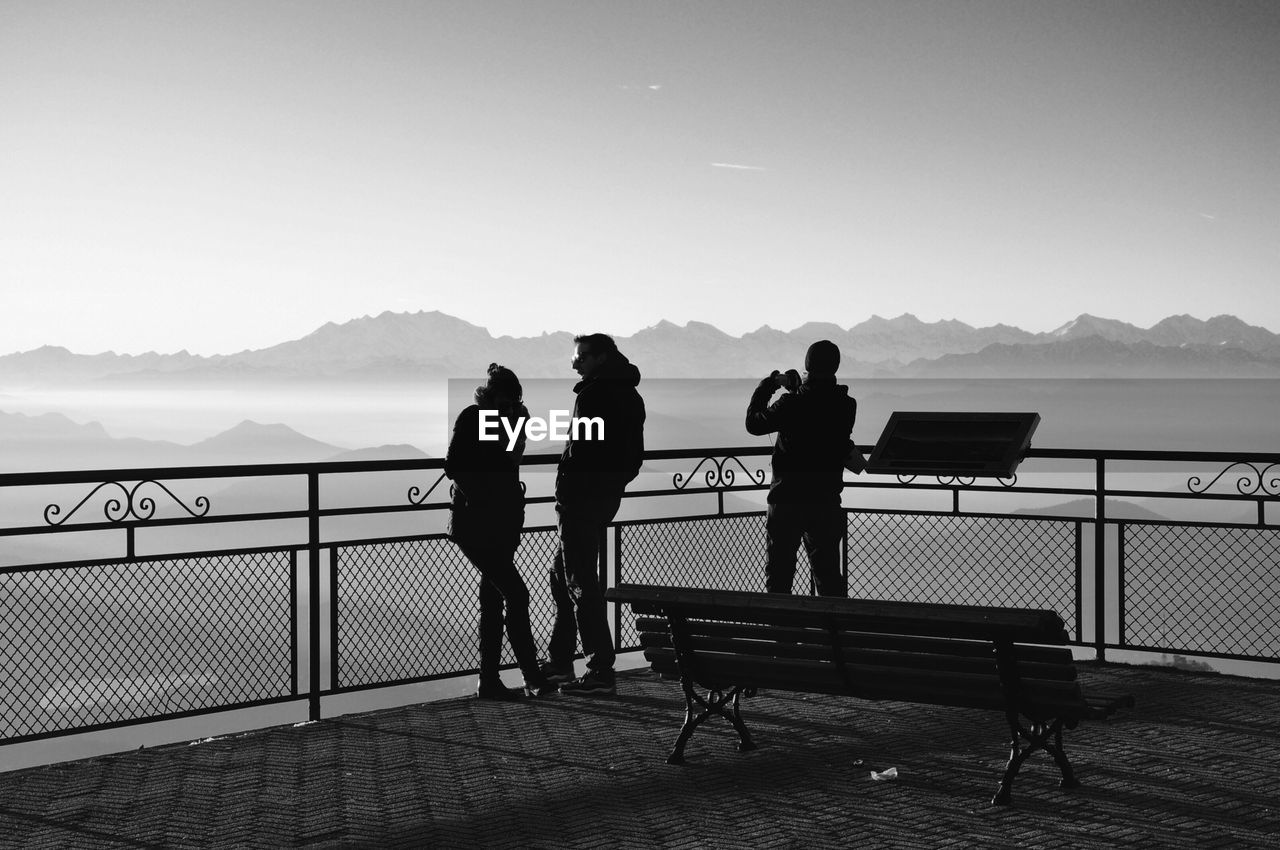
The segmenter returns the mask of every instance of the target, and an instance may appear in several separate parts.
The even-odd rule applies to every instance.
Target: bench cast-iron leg
[[[684,748],[697,726],[713,714],[719,715],[729,721],[737,731],[741,738],[736,748],[740,751],[746,751],[756,748],[741,719],[739,708],[739,697],[744,689],[736,686],[726,693],[716,690],[711,690],[705,699],[697,693],[691,681],[682,677],[682,685],[686,700],[686,711],[685,720],[673,749],[667,760],[667,764],[684,764]],[[724,706],[732,702],[731,712]],[[695,707],[699,707],[703,710],[695,715]],[[747,696],[753,691],[747,690]]]
[[[1012,789],[1015,778],[1025,760],[1036,750],[1043,750],[1049,753],[1059,768],[1062,775],[1059,787],[1070,788],[1079,786],[1062,744],[1062,720],[1055,720],[1051,723],[1033,723],[1030,730],[1024,729],[1014,716],[1009,722],[1012,733],[1009,761],[997,792],[991,802],[996,805],[1009,805],[1012,801]],[[1024,738],[1028,742],[1024,748],[1021,743]]]
[[[1065,753],[1062,742],[1062,725],[1060,721],[1054,724],[1054,741],[1052,745],[1046,742],[1045,749],[1053,757],[1059,768],[1062,775],[1059,785],[1063,788],[1075,788],[1080,784],[1074,775],[1073,769]]]

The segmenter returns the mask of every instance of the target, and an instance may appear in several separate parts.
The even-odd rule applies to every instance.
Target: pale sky
[[[626,336],[660,320],[709,322],[732,334],[822,320],[849,327],[876,313],[1050,330],[1084,311],[1147,326],[1172,313],[1231,314],[1280,332],[1280,3],[1273,0],[1094,0],[923,2],[656,2],[517,2],[0,0],[0,354],[53,344],[81,351],[232,353],[300,337],[324,323],[388,311],[441,310],[503,334],[601,330]]]

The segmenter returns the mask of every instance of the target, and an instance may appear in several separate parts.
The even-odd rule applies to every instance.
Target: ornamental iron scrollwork
[[[752,470],[746,467],[740,459],[735,456],[728,456],[718,459],[709,455],[701,459],[697,465],[688,473],[678,472],[673,474],[673,487],[677,490],[686,490],[700,469],[710,464],[703,474],[706,488],[725,488],[735,486],[737,471],[729,464],[734,464],[757,486],[764,486],[768,474],[762,469]]]
[[[977,480],[975,476],[964,476],[956,475],[950,476],[938,475],[934,477],[938,485],[950,487],[969,487],[974,485]],[[1018,479],[1016,473],[1007,477],[999,476],[995,478],[1004,488],[1011,488],[1015,486]],[[904,475],[900,474],[895,476],[900,484],[911,484],[919,475]]]
[[[1207,493],[1216,484],[1238,467],[1240,476],[1235,483],[1236,490],[1242,495],[1255,495],[1280,496],[1280,473],[1275,473],[1269,480],[1267,476],[1280,465],[1280,463],[1273,463],[1261,468],[1253,463],[1245,461],[1237,461],[1226,467],[1207,483],[1198,475],[1191,476],[1186,483],[1190,493],[1201,494]]]
[[[940,475],[935,477],[940,486],[953,486],[966,487],[971,486],[975,483],[976,478],[972,476],[961,476],[957,475],[949,476],[942,476]]]
[[[407,493],[407,498],[410,503],[414,505],[423,505],[431,494],[446,477],[445,473],[441,472],[439,476],[425,492],[422,492],[420,488],[416,485],[412,486]],[[450,499],[454,493],[454,488],[452,484],[450,486]]]
[[[63,516],[63,508],[57,502],[47,505],[43,513],[45,522],[52,526],[62,526],[101,491],[107,488],[116,488],[120,493],[106,500],[103,506],[104,517],[111,523],[123,523],[130,520],[144,522],[154,519],[157,505],[154,498],[148,495],[139,496],[139,490],[146,485],[153,485],[165,493],[171,500],[191,517],[202,518],[210,512],[210,500],[204,495],[196,497],[190,506],[165,485],[155,480],[147,479],[135,483],[131,487],[122,482],[112,481],[100,483]]]

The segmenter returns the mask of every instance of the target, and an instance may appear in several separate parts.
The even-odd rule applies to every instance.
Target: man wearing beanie
[[[835,382],[841,355],[837,346],[827,339],[812,343],[806,354],[803,380],[793,371],[784,375],[775,371],[754,390],[746,413],[746,430],[753,435],[777,434],[772,457],[772,479],[768,495],[766,589],[770,593],[791,593],[799,545],[803,541],[810,561],[817,592],[825,596],[847,596],[847,584],[840,565],[840,545],[846,530],[846,518],[841,503],[845,462],[851,458],[851,434],[856,414],[856,401],[848,395],[848,388]],[[773,394],[783,386],[791,390],[770,405]]]

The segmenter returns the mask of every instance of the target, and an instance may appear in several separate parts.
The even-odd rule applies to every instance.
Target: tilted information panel
[[[1032,435],[1040,420],[1038,413],[1025,412],[893,412],[870,457],[866,471],[873,474],[969,476],[978,477],[1010,477],[1028,449]]]

